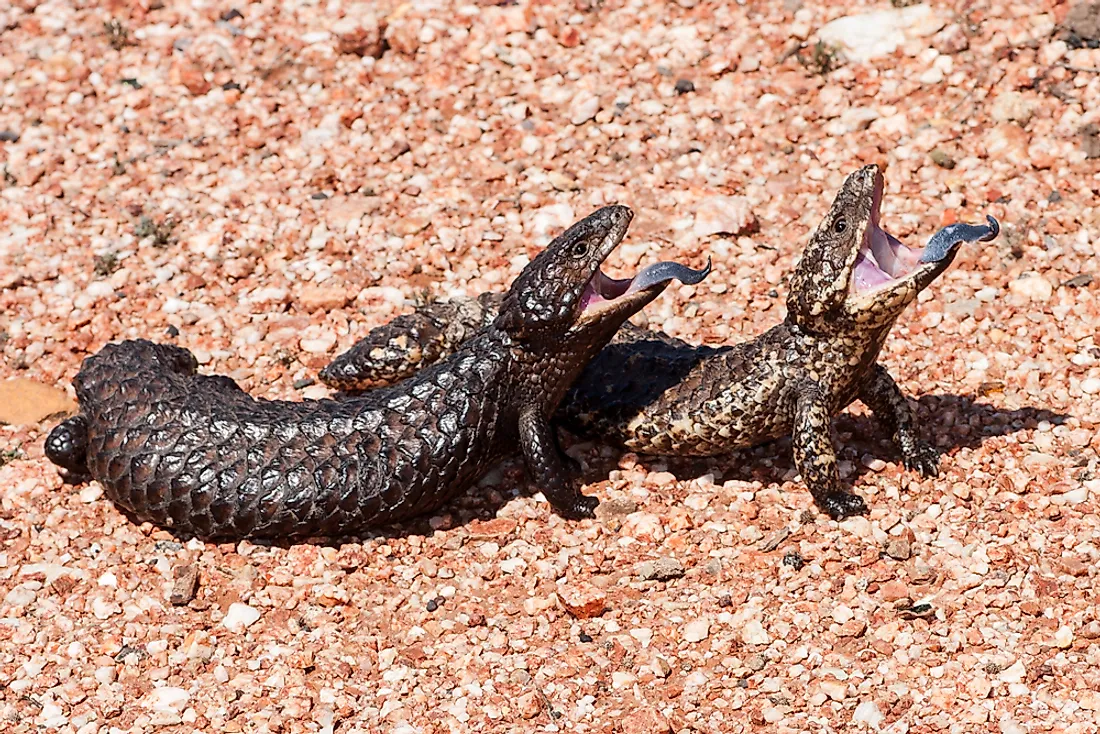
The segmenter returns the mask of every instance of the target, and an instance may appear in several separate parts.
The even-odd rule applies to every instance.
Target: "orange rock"
[[[299,303],[304,310],[310,312],[321,310],[328,311],[344,307],[351,299],[346,287],[330,286],[306,285],[302,290],[299,296]]]
[[[415,55],[420,45],[419,37],[419,31],[424,21],[420,18],[413,18],[399,17],[391,20],[384,33],[385,39],[394,50],[405,55]]]
[[[556,593],[558,601],[565,610],[578,619],[584,619],[599,616],[606,610],[606,593],[588,584],[580,584],[559,587]]]
[[[333,24],[332,29],[338,40],[337,47],[340,53],[356,55],[362,57],[370,56],[374,58],[381,58],[384,50],[383,35],[387,25],[375,15],[366,4],[359,4],[352,7],[344,18]]]
[[[1002,122],[989,129],[984,136],[984,142],[987,154],[991,157],[1007,161],[1015,165],[1024,165],[1029,163],[1027,156],[1027,149],[1030,139],[1028,133],[1015,122]]]
[[[864,620],[852,619],[843,624],[838,631],[839,637],[860,637],[865,633],[868,623]]]
[[[538,715],[541,710],[541,706],[537,697],[533,692],[527,692],[520,696],[517,702],[520,715],[525,719],[531,719]]]
[[[898,601],[910,597],[906,584],[899,580],[891,580],[882,585],[881,590],[881,594],[883,601],[890,602]]]
[[[656,710],[651,708],[640,708],[626,715],[622,721],[622,734],[666,734],[672,731],[670,724],[664,716]]]
[[[558,38],[560,44],[567,48],[573,48],[579,45],[581,41],[580,33],[575,26],[570,25],[563,28]]]
[[[487,521],[474,521],[469,524],[468,528],[471,538],[476,539],[489,539],[502,537],[510,533],[515,529],[517,525],[516,521],[510,518],[495,518]]]
[[[181,57],[172,65],[169,75],[170,82],[184,86],[191,94],[196,96],[206,94],[213,85],[205,79],[203,69],[191,59],[187,57]]]
[[[51,416],[67,416],[75,414],[77,410],[77,404],[67,393],[55,387],[44,384],[28,378],[16,378],[0,382],[0,424],[24,425],[38,423]]]

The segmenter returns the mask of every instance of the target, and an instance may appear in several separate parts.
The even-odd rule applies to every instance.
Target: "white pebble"
[[[1015,295],[1034,301],[1045,301],[1051,298],[1053,291],[1053,284],[1041,275],[1025,275],[1014,280],[1009,283],[1009,291]]]
[[[276,287],[265,287],[256,289],[251,292],[250,300],[255,303],[279,303],[286,302],[289,297],[289,292],[286,288]]]
[[[90,504],[97,501],[102,497],[103,491],[102,487],[97,483],[91,483],[81,489],[78,496],[81,502],[85,504]]]
[[[588,90],[581,90],[574,97],[570,105],[569,112],[569,120],[572,125],[580,125],[595,117],[600,108],[600,102],[598,97]]]
[[[189,699],[189,695],[186,690],[178,687],[164,686],[166,687],[157,688],[152,691],[146,696],[145,701],[146,705],[155,710],[169,710],[180,711]]]
[[[832,616],[835,621],[840,624],[844,624],[854,618],[854,613],[851,608],[842,604],[833,609]]]
[[[259,620],[261,615],[260,611],[247,604],[236,602],[231,604],[225,616],[222,621],[222,625],[231,631],[239,633],[243,631]]]
[[[1026,669],[1024,665],[1021,661],[1017,660],[1015,663],[1002,671],[998,676],[1001,681],[1009,684],[1018,683],[1022,681],[1026,675]]]
[[[1076,505],[1086,501],[1089,495],[1089,489],[1085,486],[1080,487],[1055,496],[1051,498],[1055,504]]]
[[[852,718],[853,723],[863,723],[873,728],[878,728],[884,718],[882,713],[873,701],[867,700],[860,703],[856,708]]]
[[[28,605],[36,599],[36,591],[24,585],[19,585],[8,592],[4,599],[4,605],[7,607],[19,607]]]
[[[612,680],[613,688],[621,688],[633,685],[637,681],[637,677],[632,673],[620,671],[616,671],[612,673]]]
[[[746,622],[741,632],[741,639],[745,644],[754,645],[768,645],[771,641],[770,637],[760,621],[756,619],[752,619]]]
[[[98,619],[103,620],[107,619],[117,613],[121,612],[121,607],[117,604],[108,601],[100,597],[96,597],[91,604],[93,615]]]
[[[710,621],[704,618],[696,620],[685,625],[682,632],[684,640],[691,643],[699,642],[707,638],[710,632]]]
[[[303,351],[313,354],[328,354],[336,344],[337,339],[334,333],[327,333],[315,338],[304,338],[300,340],[300,346]]]
[[[845,698],[847,690],[847,685],[843,682],[832,680],[821,681],[820,688],[830,698],[835,701],[841,701]]]
[[[499,564],[500,569],[503,573],[510,574],[520,572],[527,567],[527,563],[521,558],[518,557],[506,559]]]
[[[103,280],[101,281],[94,281],[87,286],[85,293],[94,298],[104,297],[110,295],[114,292],[114,289],[109,281]]]
[[[52,701],[44,703],[39,713],[39,719],[44,727],[48,729],[60,729],[68,724],[68,718],[61,707]]]
[[[748,200],[742,197],[720,196],[711,196],[701,200],[696,209],[693,232],[696,237],[704,237],[714,234],[723,234],[738,235],[749,231],[756,226],[756,218]]]
[[[190,302],[174,297],[168,297],[165,301],[161,308],[162,312],[169,314],[178,313],[188,309],[191,305]]]
[[[530,228],[538,241],[545,237],[548,241],[551,231],[556,235],[558,231],[567,227],[574,221],[574,210],[568,203],[561,203],[542,207],[536,211],[530,223]]]

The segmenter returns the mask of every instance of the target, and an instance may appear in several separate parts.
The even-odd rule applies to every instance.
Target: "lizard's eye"
[[[844,217],[836,220],[833,227],[835,233],[840,234],[846,231],[847,227],[847,223]]]
[[[572,255],[578,258],[583,257],[588,254],[588,247],[587,243],[579,243],[574,245],[572,249]]]

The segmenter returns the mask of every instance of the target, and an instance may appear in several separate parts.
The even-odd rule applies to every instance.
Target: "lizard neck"
[[[805,371],[812,376],[817,374],[817,381],[828,390],[846,391],[848,385],[859,381],[875,363],[893,325],[893,321],[864,328],[847,329],[825,334],[811,332],[788,320],[785,325]]]

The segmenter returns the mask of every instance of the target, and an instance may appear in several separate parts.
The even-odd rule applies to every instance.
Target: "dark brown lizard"
[[[673,277],[696,283],[708,273],[667,262],[643,270],[632,280],[615,281],[603,275],[599,266],[623,238],[633,214],[624,206],[601,208],[560,235],[524,269],[504,296],[496,318],[447,358],[398,385],[353,399],[294,402],[253,399],[227,377],[197,375],[195,357],[186,349],[139,340],[108,345],[85,361],[74,381],[81,413],[57,426],[45,442],[48,458],[73,472],[86,471],[104,486],[107,496],[138,519],[204,538],[340,536],[429,512],[471,486],[496,463],[521,448],[530,475],[557,512],[572,517],[590,516],[598,500],[580,494],[548,422],[566,391],[588,360],[603,348],[626,319],[657,297]]]
[[[865,511],[864,499],[842,489],[830,430],[832,417],[858,398],[867,405],[891,433],[906,466],[928,476],[938,472],[938,453],[919,438],[910,404],[877,356],[898,316],[952,261],[961,242],[993,239],[999,230],[995,219],[987,226],[953,225],[938,232],[926,249],[908,248],[878,226],[884,181],[877,167],[871,165],[849,175],[792,273],[785,321],[756,338],[734,346],[694,346],[660,333],[625,325],[613,342],[590,363],[562,403],[556,418],[566,427],[581,434],[607,440],[642,454],[708,457],[791,434],[795,464],[818,506],[835,519]],[[320,373],[325,383],[346,390],[362,389],[399,380],[458,347],[466,335],[493,317],[500,295],[484,295],[479,298],[432,304],[379,327]]]

